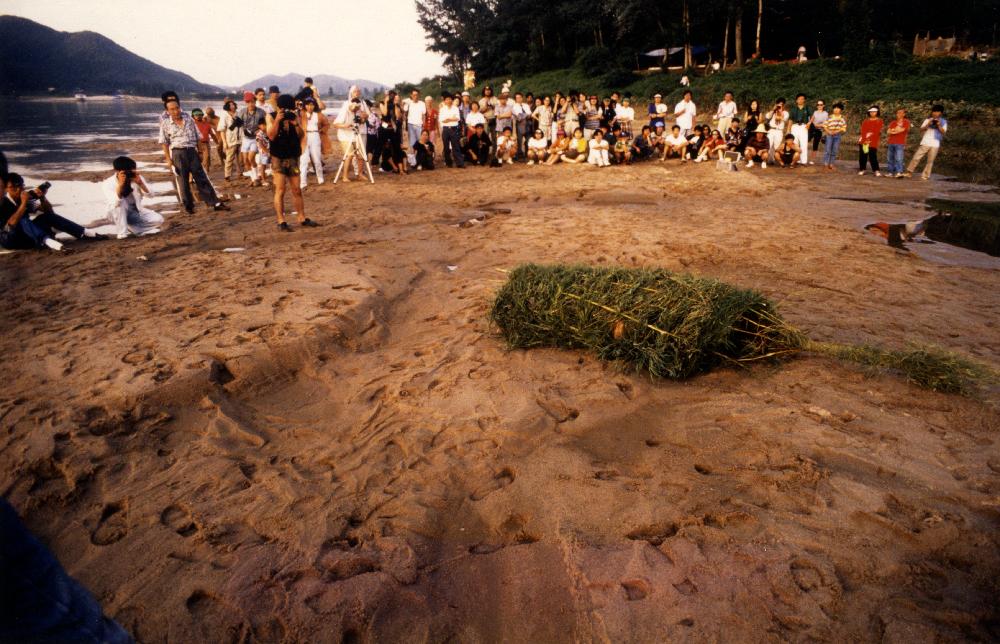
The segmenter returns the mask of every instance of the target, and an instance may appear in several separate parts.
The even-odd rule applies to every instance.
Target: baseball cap
[[[249,91],[244,91],[243,96],[244,103],[245,102],[250,102],[255,101],[255,94]]]

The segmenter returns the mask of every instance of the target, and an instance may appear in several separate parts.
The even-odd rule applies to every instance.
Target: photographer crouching
[[[317,223],[306,217],[302,192],[299,181],[300,168],[299,164],[306,137],[295,109],[295,99],[292,95],[284,94],[277,98],[277,108],[276,115],[266,114],[266,130],[270,145],[271,165],[275,190],[274,205],[279,230],[283,232],[293,232],[285,218],[284,207],[284,195],[287,187],[291,192],[293,206],[298,214],[298,223],[304,227],[318,227]]]
[[[149,195],[150,191],[142,177],[138,174],[136,162],[129,157],[119,156],[112,163],[115,173],[101,183],[107,209],[106,218],[90,225],[114,225],[116,238],[123,239],[131,234],[138,236],[157,233],[164,220],[163,216],[156,212],[142,206],[143,195]]]
[[[94,239],[106,238],[55,213],[45,196],[51,184],[45,182],[36,188],[28,190],[24,188],[24,180],[18,173],[11,173],[7,176],[5,193],[0,202],[0,219],[3,223],[3,228],[0,232],[0,247],[12,250],[39,248],[46,248],[56,251],[64,250],[63,244],[55,239],[56,232],[63,232],[78,239],[86,237]]]

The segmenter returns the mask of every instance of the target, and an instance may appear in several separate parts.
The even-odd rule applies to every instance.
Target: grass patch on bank
[[[669,379],[683,379],[723,365],[743,365],[790,356],[805,351],[836,358],[874,370],[900,373],[910,382],[934,391],[972,395],[998,377],[989,368],[942,349],[915,347],[905,350],[815,342],[783,320],[774,303],[756,291],[739,288],[717,280],[677,274],[661,269],[637,269],[575,265],[548,265],[524,264],[512,270],[494,300],[489,317],[510,348],[527,349],[544,347],[588,350],[602,360],[613,362],[627,369]]]

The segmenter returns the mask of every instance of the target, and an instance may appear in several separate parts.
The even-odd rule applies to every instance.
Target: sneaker
[[[218,212],[219,211],[229,211],[231,210],[228,206],[221,202],[218,202],[213,206],[213,210]]]
[[[512,165],[514,163],[512,159],[508,158],[507,161],[508,164]]]
[[[312,228],[319,227],[319,224],[309,218],[305,218],[300,225],[304,227],[310,227]]]
[[[283,222],[279,224],[278,225],[278,230],[282,232],[293,232],[292,228],[291,228],[287,222]]]
[[[863,170],[858,172],[858,176],[861,176],[865,175],[865,170],[864,172]]]
[[[899,175],[903,178],[908,178],[912,177],[912,173],[910,171],[906,171]]]
[[[767,162],[763,161],[761,163],[761,167],[762,169],[766,169],[767,167]]]
[[[809,160],[808,165],[815,165],[815,162],[814,161],[810,161]]]
[[[746,167],[749,168],[755,167],[754,166],[754,161],[752,160],[748,160]]]
[[[185,212],[190,215],[193,215],[195,212],[194,208],[189,208],[185,207]]]
[[[532,166],[535,164],[534,160],[530,160],[528,161],[527,161],[526,165],[531,166]]]
[[[879,171],[876,171],[875,174],[876,177],[881,177],[882,175],[883,174]]]

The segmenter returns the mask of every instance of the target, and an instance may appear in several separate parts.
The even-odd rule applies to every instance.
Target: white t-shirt
[[[451,107],[443,105],[439,108],[438,115],[439,124],[443,127],[449,127],[458,126],[461,122],[461,117],[458,107],[453,104]]]
[[[548,146],[547,141],[544,137],[540,138],[541,139],[533,137],[528,140],[528,145],[529,149],[545,150]]]
[[[477,125],[484,125],[485,127],[486,121],[485,116],[480,112],[470,112],[466,117],[466,123],[469,128],[473,128]]]
[[[418,125],[422,126],[424,121],[424,117],[426,113],[426,104],[422,101],[411,102],[411,100],[407,112],[407,123],[411,125]]]
[[[677,118],[676,124],[685,130],[693,128],[694,122],[694,118],[696,115],[696,107],[693,101],[681,101],[675,106],[674,113],[682,112]]]
[[[509,137],[501,134],[502,135],[498,136],[496,144],[498,148],[505,148],[509,146],[513,147],[514,143],[513,136]]]
[[[591,150],[609,150],[609,145],[607,141],[603,139],[592,138],[589,142],[589,146]]]
[[[738,108],[736,102],[732,101],[722,101],[719,105],[717,113],[717,118],[732,118],[737,114]]]
[[[615,112],[619,120],[626,121],[633,121],[635,117],[635,113],[634,108],[630,107],[624,107],[619,105],[615,108]]]
[[[654,107],[656,115],[661,116],[666,114],[668,108],[665,103],[654,103]]]
[[[921,127],[927,127],[923,134],[920,145],[935,148],[939,148],[941,142],[942,134],[947,131],[947,120],[943,118],[939,118],[940,126],[940,131],[936,129],[928,127],[932,119],[928,118],[924,120]]]
[[[682,145],[686,145],[688,142],[684,137],[679,134],[675,136],[672,134],[666,136],[664,140],[667,145],[671,147],[676,147]]]

